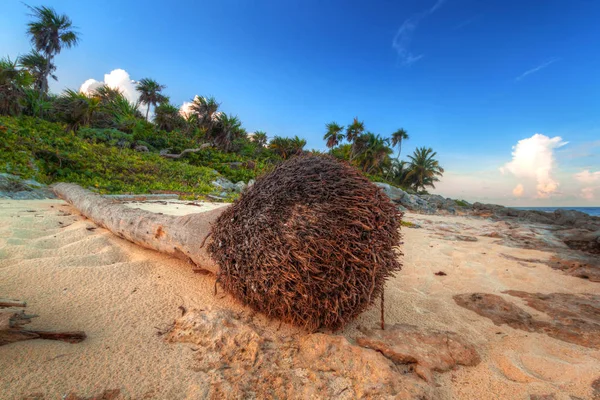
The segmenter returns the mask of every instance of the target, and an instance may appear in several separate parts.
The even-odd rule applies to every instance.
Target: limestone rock
[[[429,382],[433,380],[432,371],[444,372],[453,368],[457,365],[472,366],[479,364],[481,360],[477,352],[473,346],[463,340],[455,332],[432,330],[422,330],[414,326],[406,324],[396,324],[383,330],[363,330],[364,335],[356,339],[358,345],[379,351],[388,358],[398,364],[414,364],[416,373],[422,378]]]
[[[210,386],[201,398],[234,398],[238,399],[269,398],[288,398],[292,399],[321,398],[345,399],[364,398],[433,399],[435,388],[421,380],[405,368],[398,366],[378,352],[351,344],[345,337],[318,333],[303,335],[299,337],[280,337],[271,332],[261,330],[249,319],[226,310],[210,310],[190,311],[176,321],[173,327],[165,337],[168,342],[191,343],[196,346],[191,368],[206,374],[203,378],[210,381]]]
[[[582,294],[578,295],[562,293],[541,294],[518,291],[507,291],[503,293],[524,299],[528,306],[547,314],[549,318],[543,320],[534,318],[528,313],[514,304],[497,295],[477,293],[455,295],[454,299],[457,304],[492,320],[496,325],[507,324],[513,328],[533,332],[543,333],[557,339],[587,347],[600,349],[600,295]]]

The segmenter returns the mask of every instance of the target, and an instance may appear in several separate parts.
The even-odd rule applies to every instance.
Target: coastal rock
[[[506,291],[505,293],[525,300],[528,306],[549,315],[547,319],[536,319],[530,314],[514,304],[497,295],[478,293],[454,295],[454,299],[457,304],[491,320],[497,325],[506,324],[513,328],[531,332],[538,332],[563,341],[587,347],[600,349],[600,295],[583,294],[577,295],[562,293],[541,294],[518,291]]]
[[[190,343],[196,346],[191,368],[205,374],[203,378],[211,383],[200,397],[205,398],[327,398],[346,399],[363,398],[434,399],[434,388],[419,379],[407,369],[402,369],[378,352],[351,344],[342,336],[317,333],[294,337],[279,337],[252,324],[251,318],[243,317],[228,310],[207,310],[191,310],[176,321],[165,337],[168,342]]]
[[[571,229],[567,230],[561,230],[556,232],[556,234],[569,248],[582,251],[593,254],[600,254],[600,230],[595,231],[591,231],[583,229]]]
[[[473,204],[473,214],[484,217],[492,217],[501,218],[508,217],[517,219],[522,221],[540,224],[553,225],[563,227],[584,229],[593,231],[600,230],[600,217],[592,216],[582,212],[574,210],[557,210],[552,213],[535,210],[519,210],[493,204],[485,204],[477,202]]]
[[[56,198],[53,192],[48,189],[46,185],[40,183],[32,179],[23,180],[18,176],[7,173],[0,173],[0,198],[6,198],[16,200],[32,200],[52,198]]]
[[[462,339],[454,332],[431,330],[422,330],[413,325],[403,324],[396,324],[383,330],[363,330],[364,335],[355,339],[358,345],[378,351],[391,360],[398,364],[414,364],[415,371],[420,377],[429,382],[433,380],[432,371],[444,372],[453,368],[457,365],[472,366],[479,364],[481,360],[477,352],[473,346]]]
[[[385,183],[377,182],[373,183],[382,189],[383,189],[384,193],[394,202],[399,202],[408,194],[402,190],[398,188]]]

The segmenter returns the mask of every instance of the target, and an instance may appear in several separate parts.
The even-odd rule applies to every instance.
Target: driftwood
[[[86,334],[81,331],[67,331],[61,332],[49,331],[29,330],[23,329],[23,325],[30,323],[32,318],[36,317],[36,315],[29,315],[24,313],[25,302],[13,300],[0,299],[0,346],[20,341],[37,339],[58,340],[73,343],[78,343],[82,341],[86,338]]]
[[[170,154],[165,152],[165,153],[161,152],[160,155],[165,158],[174,159],[178,159],[184,156],[185,154],[190,153],[195,153],[203,150],[207,148],[212,147],[212,145],[208,143],[204,143],[206,144],[202,144],[199,148],[193,149],[187,149],[183,150],[180,154]]]
[[[61,198],[70,203],[86,217],[122,238],[144,247],[175,256],[190,261],[198,267],[214,273],[218,273],[218,265],[211,258],[203,244],[210,232],[211,225],[223,211],[225,207],[206,212],[181,216],[174,216],[154,213],[149,211],[131,208],[86,190],[75,184],[59,183],[53,186],[54,192]]]
[[[125,201],[142,201],[163,200],[175,200],[179,199],[179,194],[123,194],[121,195],[104,195],[104,197],[112,200]]]

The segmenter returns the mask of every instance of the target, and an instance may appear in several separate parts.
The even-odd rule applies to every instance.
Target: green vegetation
[[[455,203],[459,206],[463,207],[467,207],[470,205],[464,200],[455,200]]]
[[[401,226],[404,227],[412,228],[416,226],[417,225],[413,223],[408,221],[402,220],[401,222]]]
[[[47,7],[28,7],[31,12],[27,30],[33,48],[29,54],[15,59],[0,58],[0,170],[27,177],[34,177],[42,182],[71,181],[106,192],[123,192],[174,191],[198,196],[214,191],[210,183],[219,174],[234,182],[248,182],[283,160],[305,153],[306,140],[297,136],[291,138],[274,135],[270,141],[266,132],[260,131],[248,134],[237,116],[220,111],[221,104],[213,97],[195,96],[185,111],[174,105],[163,91],[167,88],[152,78],[145,78],[136,83],[140,101],[132,103],[117,89],[103,85],[88,93],[68,89],[59,95],[48,93],[48,78],[56,79],[54,59],[62,50],[78,45],[79,37],[69,17]],[[402,141],[409,139],[405,129],[399,129],[388,138],[366,130],[363,122],[355,118],[347,127],[332,122],[326,125],[325,141],[330,154],[357,167],[371,180],[387,182],[410,191],[418,191],[433,186],[443,172],[430,148],[418,148],[407,162],[400,160]],[[392,160],[393,148],[398,148],[397,157]],[[155,116],[150,118],[152,108]]]
[[[208,194],[214,190],[210,183],[217,175],[212,169],[164,159],[155,153],[140,153],[130,149],[108,146],[103,143],[85,139],[66,131],[62,125],[28,117],[15,118],[7,117],[0,117],[0,164],[1,170],[27,178],[34,178],[43,183],[48,183],[62,181],[78,183],[84,187],[94,188],[103,193],[118,193],[122,192],[143,193],[154,191],[169,191],[197,195]],[[105,135],[116,134],[112,130]]]
[[[439,181],[439,177],[443,174],[444,170],[434,158],[438,154],[430,148],[423,147],[417,148],[413,154],[408,156],[410,162],[400,161],[402,141],[409,139],[408,133],[402,128],[397,130],[388,138],[365,130],[364,122],[354,118],[351,124],[347,126],[344,134],[344,127],[335,122],[326,123],[326,131],[323,138],[332,155],[338,158],[349,162],[361,170],[372,180],[386,182],[416,192],[425,192],[426,187],[435,187],[435,182]],[[398,153],[395,159],[390,158],[394,147],[398,147]],[[343,144],[344,139],[348,142]]]

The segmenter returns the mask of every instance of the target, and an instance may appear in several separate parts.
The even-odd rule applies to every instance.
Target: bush
[[[60,181],[67,181],[94,188],[103,193],[147,193],[153,191],[167,191],[197,195],[208,194],[214,190],[211,184],[216,175],[210,168],[165,159],[154,153],[139,153],[129,149],[121,149],[111,146],[107,146],[105,140],[111,141],[128,134],[111,129],[97,130],[84,130],[81,137],[66,132],[64,125],[27,117],[15,118],[0,116],[0,172],[8,172],[27,178],[34,178],[41,182],[49,184]]]

